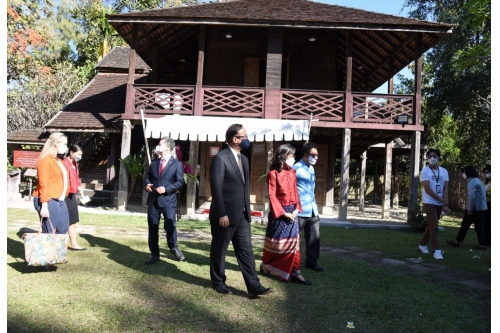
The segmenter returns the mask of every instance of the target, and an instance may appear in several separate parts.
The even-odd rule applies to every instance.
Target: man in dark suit
[[[175,148],[175,140],[165,137],[160,139],[159,145],[155,149],[161,158],[152,161],[147,175],[145,179],[146,191],[149,192],[147,200],[148,210],[147,218],[148,220],[148,243],[151,254],[151,258],[145,264],[154,264],[160,260],[159,241],[159,224],[162,214],[164,218],[164,227],[167,237],[167,243],[172,254],[180,261],[185,260],[184,256],[177,246],[176,218],[177,198],[176,191],[182,188],[184,184],[184,177],[183,166],[181,162],[174,158]]]
[[[213,288],[219,293],[230,294],[231,292],[225,285],[226,278],[225,273],[225,259],[229,242],[232,241],[239,267],[242,272],[249,296],[254,297],[272,292],[273,288],[266,288],[261,285],[256,273],[254,256],[251,241],[250,215],[249,166],[247,158],[239,152],[250,147],[250,142],[247,137],[245,128],[239,124],[232,124],[226,132],[226,142],[229,146],[220,152],[213,158],[210,168],[210,182],[212,199],[209,217],[211,226],[212,240],[210,254],[210,275]]]

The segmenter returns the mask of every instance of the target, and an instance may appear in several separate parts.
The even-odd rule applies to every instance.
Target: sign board
[[[30,150],[14,150],[14,161],[13,166],[23,168],[36,168],[36,166],[37,160],[41,152],[42,151]]]

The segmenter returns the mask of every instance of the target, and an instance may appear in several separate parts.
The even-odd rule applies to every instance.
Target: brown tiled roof
[[[42,130],[25,129],[7,133],[7,143],[32,144],[43,144],[49,136],[50,134],[49,132],[45,132]]]
[[[107,15],[109,21],[135,21],[134,19],[141,18],[158,22],[163,19],[167,22],[206,23],[249,24],[289,25],[306,26],[315,26],[319,23],[325,25],[358,26],[362,27],[378,25],[383,26],[398,26],[411,28],[420,27],[439,27],[443,28],[452,27],[452,25],[418,20],[378,13],[335,5],[324,4],[306,0],[236,0],[238,1],[221,2],[179,7],[156,9],[119,14]]]
[[[62,111],[46,124],[45,129],[50,130],[102,130],[106,128],[119,128],[121,124],[121,115],[124,111],[125,106],[126,86],[128,78],[128,74],[122,73],[98,73],[92,80],[71,102],[64,107]],[[135,83],[145,83],[147,75],[143,74],[135,74]]]
[[[114,47],[95,67],[96,71],[102,72],[105,70],[121,70],[121,72],[128,72],[129,65],[130,47]],[[136,73],[139,72],[150,71],[151,69],[144,61],[139,55],[136,55],[136,61],[135,65]]]

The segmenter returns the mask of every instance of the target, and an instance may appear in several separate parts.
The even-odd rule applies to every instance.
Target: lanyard
[[[438,174],[436,179],[436,176],[432,168],[429,167],[429,168],[433,174],[435,178],[437,184],[439,182],[439,178],[440,174],[439,165],[438,167]]]

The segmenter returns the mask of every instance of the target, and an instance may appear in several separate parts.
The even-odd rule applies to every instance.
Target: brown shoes
[[[459,242],[455,240],[446,240],[446,243],[452,246],[459,247],[460,247],[460,242]]]

